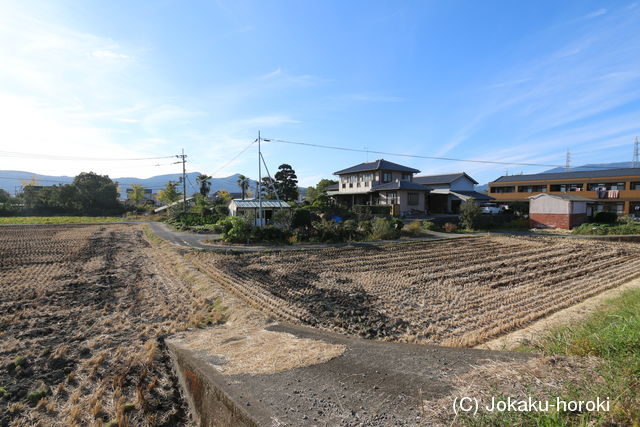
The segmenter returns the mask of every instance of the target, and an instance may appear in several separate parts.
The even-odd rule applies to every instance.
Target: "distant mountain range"
[[[630,168],[634,167],[632,162],[616,162],[614,163],[590,164],[574,167],[569,170],[572,172],[585,171],[607,169]],[[549,169],[541,173],[547,173],[564,172],[566,168],[560,167]]]
[[[61,184],[68,184],[72,182],[75,177],[63,176],[52,176],[23,171],[3,170],[0,173],[0,188],[12,194],[19,192],[22,186],[34,179],[37,185],[47,186]],[[122,199],[126,199],[126,191],[133,184],[140,184],[145,188],[152,189],[154,194],[163,189],[168,181],[178,182],[181,178],[182,174],[169,174],[151,177],[145,179],[130,177],[113,178],[113,181],[118,183],[120,191],[120,195]],[[221,190],[225,190],[234,193],[240,193],[241,190],[237,184],[237,180],[240,174],[235,174],[228,177],[220,178],[213,178],[211,181],[211,193]],[[187,194],[190,195],[199,191],[196,179],[201,173],[199,172],[192,172],[187,174]],[[250,179],[250,192],[255,193],[256,181]]]

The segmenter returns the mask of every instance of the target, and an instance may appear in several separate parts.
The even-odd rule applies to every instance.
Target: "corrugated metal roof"
[[[454,194],[460,195],[468,198],[472,198],[478,200],[493,200],[494,198],[488,195],[479,192],[473,191],[464,191],[450,190],[451,193]]]
[[[413,178],[413,182],[425,185],[448,184],[452,182],[461,177],[466,177],[475,184],[479,183],[464,172],[460,172],[458,173],[434,175],[417,176]]]
[[[346,174],[351,173],[368,171],[381,170],[399,171],[404,172],[415,173],[419,173],[420,171],[416,169],[394,163],[383,159],[380,159],[375,161],[363,163],[335,172],[334,171],[334,175]]]
[[[575,195],[571,194],[554,194],[542,193],[537,195],[529,197],[531,199],[542,197],[551,197],[564,200],[574,201],[593,202],[594,200],[580,196]]]
[[[501,176],[493,182],[512,182],[529,181],[550,180],[571,179],[594,178],[613,178],[623,176],[640,176],[640,168],[620,168],[618,169],[614,169],[587,171],[566,172],[546,173],[522,175],[517,175]]]
[[[259,208],[260,206],[259,201],[254,199],[255,200],[232,200],[230,204],[235,204],[236,207],[241,208]],[[289,204],[283,201],[273,200],[262,200],[262,208],[290,208]]]

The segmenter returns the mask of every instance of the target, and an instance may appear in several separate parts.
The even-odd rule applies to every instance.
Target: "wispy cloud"
[[[490,138],[493,146],[514,146],[513,142],[536,140],[536,145],[517,145],[529,154],[541,149],[544,141],[553,141],[548,147],[557,149],[559,136],[566,127],[575,127],[582,121],[600,122],[615,110],[640,100],[640,57],[637,53],[640,45],[640,35],[635,28],[638,16],[638,11],[621,10],[613,11],[601,9],[590,13],[587,17],[603,17],[588,24],[586,28],[575,31],[580,35],[543,54],[509,68],[496,78],[497,83],[488,83],[473,96],[468,96],[471,111],[476,113],[466,117],[461,127],[439,151],[440,156],[461,146],[472,150],[474,140],[485,142]],[[486,132],[489,127],[493,130],[491,135]],[[562,143],[562,151],[567,147],[567,143]],[[625,43],[618,42],[625,38]]]

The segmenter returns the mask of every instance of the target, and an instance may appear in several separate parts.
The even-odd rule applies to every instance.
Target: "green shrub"
[[[246,218],[240,217],[229,217],[227,222],[225,222],[225,227],[231,224],[231,227],[226,231],[222,233],[222,237],[225,242],[238,243],[246,243],[250,240],[252,229],[254,228],[250,222]]]
[[[367,219],[374,215],[391,215],[391,205],[352,205],[352,212],[358,216],[358,218]]]
[[[294,210],[292,214],[291,223],[291,228],[306,228],[311,227],[313,221],[320,221],[319,217],[308,209],[303,208],[299,208]]]
[[[476,203],[474,199],[469,199],[461,204],[460,209],[460,222],[461,226],[467,229],[471,230],[476,228],[478,220],[482,213],[480,206]]]
[[[253,242],[284,243],[288,243],[291,233],[289,230],[285,230],[281,228],[269,225],[264,227],[253,227],[250,233],[249,241]]]
[[[422,223],[422,227],[426,230],[435,231],[439,229],[438,225],[436,223],[429,221],[423,221]]]
[[[376,219],[372,222],[371,239],[376,240],[385,240],[396,239],[400,237],[400,231],[402,228],[403,223],[399,220],[395,219],[390,220],[385,218],[374,218]]]
[[[456,224],[450,223],[448,222],[444,224],[443,228],[445,232],[453,232],[457,231],[458,227]]]
[[[403,229],[407,232],[407,234],[414,236],[419,236],[423,234],[424,230],[422,223],[419,221],[413,221]]]
[[[609,212],[599,211],[594,216],[594,222],[604,224],[611,224],[616,222],[617,218],[617,214],[613,212]]]

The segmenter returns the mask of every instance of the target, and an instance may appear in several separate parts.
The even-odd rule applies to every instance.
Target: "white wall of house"
[[[343,193],[347,194],[352,193],[360,193],[369,191],[374,186],[383,184],[383,173],[391,173],[391,182],[398,180],[403,180],[403,173],[396,171],[378,171],[362,172],[358,173],[341,175],[339,178],[339,193]],[[413,174],[409,173],[404,176],[404,180],[411,181]],[[359,182],[361,186],[357,186]],[[348,184],[354,184],[351,186]]]

